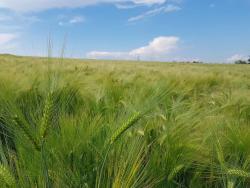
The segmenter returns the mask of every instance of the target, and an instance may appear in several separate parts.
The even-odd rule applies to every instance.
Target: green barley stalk
[[[138,112],[136,112],[133,116],[128,119],[120,128],[116,131],[115,132],[109,141],[109,144],[101,166],[101,168],[98,182],[96,187],[99,188],[101,185],[101,180],[105,163],[110,149],[111,149],[111,147],[122,135],[127,130],[140,120],[142,116],[142,113]]]
[[[128,119],[120,128],[116,131],[115,132],[111,138],[110,140],[110,144],[112,144],[116,142],[122,135],[123,133],[131,127],[137,122],[139,121],[142,116],[142,114],[140,112],[136,112],[133,116]]]
[[[36,140],[33,136],[32,134],[29,130],[19,118],[18,116],[15,116],[14,119],[15,124],[22,130],[27,137],[29,141],[33,144],[34,148],[38,151],[42,150],[41,149],[40,145],[38,144]]]
[[[234,187],[235,183],[231,180],[228,180],[227,187],[228,188],[234,188],[235,186]]]
[[[11,187],[12,186],[15,184],[15,179],[9,170],[10,169],[7,169],[4,165],[0,164],[0,179],[9,186]]]
[[[49,128],[49,125],[53,109],[53,102],[52,93],[49,93],[46,100],[43,114],[40,128],[40,133],[41,139],[45,139],[46,136]]]

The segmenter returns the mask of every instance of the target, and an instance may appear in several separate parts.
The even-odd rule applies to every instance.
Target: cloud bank
[[[155,38],[147,45],[139,48],[133,49],[127,52],[117,52],[97,51],[93,51],[86,53],[86,57],[90,59],[117,59],[128,60],[139,59],[137,58],[144,60],[166,60],[170,57],[168,56],[177,49],[178,49],[178,44],[180,40],[178,37],[172,36],[163,36]]]
[[[75,8],[104,3],[111,3],[115,4],[120,3],[131,3],[135,5],[144,5],[148,6],[156,4],[162,4],[166,2],[166,0],[73,0],[75,1],[69,0],[1,0],[0,3],[0,8],[4,8],[16,11],[29,12],[29,11],[33,12],[56,8]]]

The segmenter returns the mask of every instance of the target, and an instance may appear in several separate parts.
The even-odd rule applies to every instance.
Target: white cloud
[[[177,11],[181,10],[181,8],[177,6],[173,5],[167,5],[169,6],[165,6],[151,10],[137,16],[129,18],[128,21],[131,22],[137,21],[145,18],[154,16],[158,14],[164,13],[168,13]]]
[[[22,11],[27,12],[25,11],[30,11],[32,12],[45,10],[55,8],[75,8],[80,7],[97,4],[104,3],[116,3],[114,4],[121,3],[131,3],[141,5],[148,5],[161,4],[166,2],[166,0],[73,0],[75,1],[69,0],[1,0],[0,4],[0,8],[6,8],[12,10],[18,11]]]
[[[12,20],[12,17],[10,16],[4,15],[0,15],[0,22],[4,22]]]
[[[8,51],[13,49],[16,48],[16,43],[14,43],[14,41],[18,36],[17,34],[5,33],[0,33],[0,53],[4,53],[8,52]]]
[[[122,9],[130,9],[135,8],[141,5],[131,4],[126,4],[128,3],[123,4],[119,3],[119,4],[114,5],[117,7],[115,8]]]
[[[149,5],[156,4],[162,4],[166,2],[166,0],[132,0],[132,2],[134,2],[136,4],[145,4]]]
[[[178,49],[178,42],[181,40],[177,37],[171,36],[161,36],[163,37],[158,37],[154,39],[146,46],[134,49],[128,52],[115,52],[97,51],[93,51],[86,54],[86,57],[92,59],[126,59],[126,60],[139,58],[143,60],[165,60],[169,58],[169,55],[177,49]]]
[[[155,56],[164,55],[169,53],[176,49],[180,38],[171,36],[169,37],[157,37],[146,46],[135,49],[130,52],[130,55],[135,56]]]
[[[70,21],[69,19],[69,23],[73,24],[80,23],[84,22],[85,21],[84,17],[80,16],[77,16],[73,17]]]
[[[0,45],[4,45],[17,38],[17,35],[15,34],[4,33],[0,33]]]
[[[0,32],[3,33],[8,33],[19,32],[20,29],[25,26],[28,26],[34,23],[42,21],[37,17],[32,15],[28,15],[22,14],[16,12],[10,11],[2,11],[0,14]]]
[[[120,2],[115,4],[115,6],[119,9],[128,9],[135,8],[139,6],[144,6],[159,5],[163,4],[167,1],[165,0],[132,0],[128,1],[130,0],[124,1],[125,0],[121,1]],[[173,0],[171,1],[177,1],[174,3],[178,3],[179,0]]]
[[[61,19],[61,21],[59,21],[58,25],[63,26],[67,26],[75,24],[77,24],[85,22],[85,18],[82,16],[75,16],[71,18],[67,18],[67,16],[61,15],[60,14],[59,19]]]
[[[246,60],[249,58],[247,56],[240,54],[236,54],[232,56],[227,59],[228,64],[229,63],[232,63],[238,60]]]

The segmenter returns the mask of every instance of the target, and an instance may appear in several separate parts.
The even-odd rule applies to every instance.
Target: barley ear
[[[239,177],[246,178],[250,178],[250,173],[246,171],[239,169],[229,169],[226,171],[227,175],[229,175]]]
[[[46,136],[49,128],[49,124],[50,122],[53,109],[53,102],[52,93],[49,93],[46,99],[45,104],[44,110],[41,122],[40,131],[40,135],[42,139],[45,139]]]
[[[120,128],[116,131],[115,132],[112,136],[110,140],[110,144],[112,144],[116,142],[122,135],[122,134],[136,123],[141,119],[142,115],[140,112],[136,112],[133,116],[128,119]]]
[[[10,169],[7,169],[4,165],[0,164],[0,179],[6,184],[11,187],[12,186],[15,184],[15,179],[9,170]]]
[[[24,134],[32,144],[37,151],[40,151],[41,149],[40,145],[37,143],[36,139],[35,139],[30,131],[19,118],[18,116],[15,116],[14,119],[15,124],[22,130]]]

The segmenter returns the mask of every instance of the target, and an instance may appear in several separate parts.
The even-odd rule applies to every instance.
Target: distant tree
[[[241,60],[237,60],[236,62],[235,60],[235,64],[248,64],[247,61]]]
[[[192,63],[197,64],[203,64],[203,62],[199,61],[192,61]]]
[[[248,59],[248,64],[250,64],[250,55]]]

